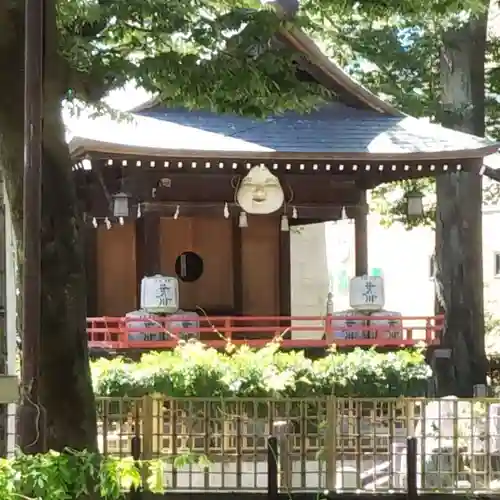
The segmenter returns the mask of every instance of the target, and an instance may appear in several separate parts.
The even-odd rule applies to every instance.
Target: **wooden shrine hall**
[[[290,226],[337,220],[344,215],[355,221],[355,271],[358,276],[367,274],[367,191],[382,183],[462,171],[480,172],[484,158],[497,152],[498,147],[489,141],[406,116],[353,81],[336,65],[325,57],[311,39],[296,28],[281,29],[280,38],[297,51],[300,68],[318,85],[332,90],[332,100],[309,114],[286,113],[261,120],[239,116],[166,108],[153,102],[135,111],[133,122],[114,122],[105,118],[79,122],[70,144],[75,164],[75,180],[87,224],[88,312],[90,331],[102,332],[115,317],[117,332],[120,318],[139,307],[140,281],[145,276],[160,274],[178,277],[181,311],[200,311],[209,316],[223,319],[220,328],[228,329],[233,317],[243,319],[247,328],[253,321],[268,321],[253,333],[255,338],[272,336],[283,324],[290,324]],[[250,188],[254,201],[275,189],[282,194],[270,213],[246,213],[237,195],[243,184]],[[259,170],[265,176],[247,176]]]

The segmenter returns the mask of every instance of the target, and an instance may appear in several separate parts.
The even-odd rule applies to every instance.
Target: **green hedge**
[[[311,397],[318,395],[334,394],[340,397],[382,397],[419,396],[424,394],[431,373],[421,350],[400,350],[388,353],[357,349],[349,353],[329,352],[326,357],[313,361],[306,358],[303,352],[281,352],[276,342],[258,350],[253,350],[245,346],[222,353],[196,342],[188,342],[171,351],[145,353],[139,362],[132,362],[123,358],[108,360],[102,359],[91,363],[95,394],[103,396],[139,396],[155,393],[176,397]]]

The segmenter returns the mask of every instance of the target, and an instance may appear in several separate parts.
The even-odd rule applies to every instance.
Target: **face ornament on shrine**
[[[280,209],[284,201],[284,196],[282,187],[278,178],[270,172],[268,168],[263,165],[253,167],[241,182],[240,186],[237,193],[237,199],[238,203],[244,211],[250,214],[269,214],[275,212]]]

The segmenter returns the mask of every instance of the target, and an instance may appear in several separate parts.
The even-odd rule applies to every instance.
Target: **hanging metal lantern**
[[[407,202],[407,215],[410,217],[421,217],[424,215],[423,194],[419,191],[411,191],[406,194]]]
[[[113,215],[118,218],[121,217],[129,217],[129,195],[123,192],[120,192],[113,195]]]

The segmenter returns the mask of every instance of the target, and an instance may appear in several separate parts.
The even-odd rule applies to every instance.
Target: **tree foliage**
[[[296,80],[292,52],[277,41],[275,35],[279,25],[288,22],[258,0],[201,0],[184,2],[155,0],[122,2],[115,0],[59,0],[59,33],[61,52],[72,70],[73,77],[68,88],[68,98],[95,102],[112,89],[121,87],[131,80],[160,97],[164,103],[261,116],[290,109],[306,110],[328,95],[320,86]],[[307,0],[302,2],[300,14],[293,22],[306,28],[318,40],[328,40],[334,51],[333,55],[348,54],[355,74],[376,91],[390,96],[407,111],[418,116],[428,115],[429,103],[435,98],[428,91],[436,74],[437,41],[435,34],[456,12],[479,8],[479,0],[449,0],[401,1]],[[379,71],[367,73],[356,71],[358,60],[370,60],[379,65]],[[431,70],[429,78],[422,74],[422,65]],[[406,93],[407,87],[414,87],[414,92]]]
[[[68,89],[68,98],[95,101],[111,90],[122,86],[131,79],[169,104],[259,116],[291,109],[308,109],[328,95],[325,89],[307,82],[300,82],[296,79],[291,50],[275,42],[273,38],[283,21],[270,9],[263,9],[253,0],[233,1],[229,0],[185,2],[152,0],[85,2],[68,1],[60,2],[60,32],[62,51],[72,70],[82,77],[73,80],[74,86]]]
[[[351,75],[372,91],[381,96],[406,113],[413,116],[439,123],[443,112],[440,100],[440,80],[439,65],[443,36],[448,29],[461,27],[471,14],[484,8],[480,1],[468,4],[450,3],[419,10],[417,16],[411,7],[401,5],[399,12],[391,9],[377,15],[360,9],[331,17],[323,29],[324,39],[328,40],[327,48],[334,58],[340,54],[338,58]],[[434,226],[435,216],[435,183],[432,178],[378,186],[372,193],[373,206],[382,216],[382,222],[388,225],[394,222],[402,222],[409,228],[418,225]],[[487,135],[494,140],[500,139],[500,74],[499,70],[500,40],[495,30],[491,30],[487,46],[486,97],[486,113]],[[423,193],[426,201],[426,212],[422,218],[409,220],[405,211],[405,193],[416,189]],[[484,200],[488,205],[497,203],[500,195],[498,183],[486,181],[484,185]]]

